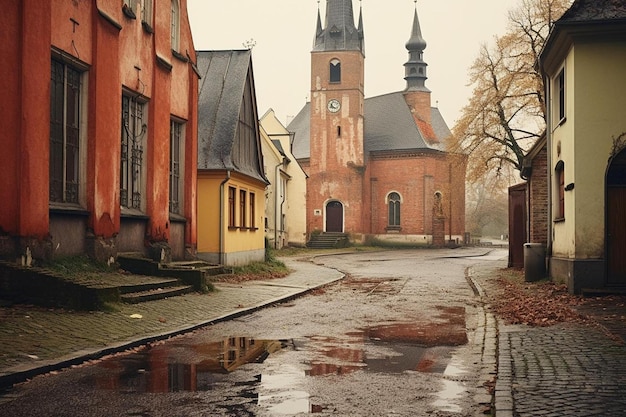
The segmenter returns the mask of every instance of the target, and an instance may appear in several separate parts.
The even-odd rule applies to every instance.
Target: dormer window
[[[330,63],[330,83],[340,83],[341,81],[341,62],[337,59],[333,59]]]

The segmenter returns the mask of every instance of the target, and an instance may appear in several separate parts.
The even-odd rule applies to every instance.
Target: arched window
[[[340,83],[341,81],[341,62],[337,59],[333,59],[330,63],[330,82],[333,83]]]
[[[564,204],[565,188],[564,161],[559,161],[555,168],[555,175],[557,190],[558,201],[558,205],[556,208],[556,220],[560,220],[564,219],[565,215],[565,208]]]
[[[393,192],[388,195],[387,199],[388,207],[388,226],[393,227],[400,227],[401,211],[401,197],[397,192]]]

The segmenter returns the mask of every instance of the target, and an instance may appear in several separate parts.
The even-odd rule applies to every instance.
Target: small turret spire
[[[323,29],[321,20],[320,1],[321,0],[318,0],[318,12],[317,21],[316,34],[316,38],[320,36],[322,33]]]
[[[430,91],[425,87],[427,64],[423,60],[423,52],[426,48],[427,44],[422,36],[417,9],[417,0],[415,0],[415,8],[412,31],[410,39],[406,43],[406,48],[409,52],[409,60],[404,64],[405,68],[405,79],[407,82],[407,86],[406,90],[417,91]]]

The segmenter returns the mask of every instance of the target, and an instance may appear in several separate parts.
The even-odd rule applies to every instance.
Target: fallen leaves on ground
[[[522,271],[508,269],[501,270],[499,276],[495,278],[496,290],[492,297],[491,304],[495,312],[509,324],[522,324],[545,327],[564,322],[585,322],[589,319],[575,310],[576,306],[580,305],[584,300],[580,297],[569,294],[566,285],[546,281],[534,282],[525,282]]]

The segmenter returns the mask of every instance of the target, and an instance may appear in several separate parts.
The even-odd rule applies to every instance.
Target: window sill
[[[133,10],[128,5],[124,4],[122,8],[123,14],[128,18],[134,20],[136,20],[137,17]]]
[[[177,59],[185,63],[187,63],[189,62],[188,58],[183,55],[175,50],[173,48],[172,50],[172,55]]]
[[[567,117],[563,117],[562,119],[558,120],[555,124],[554,129],[553,127],[552,132],[556,131],[556,129],[557,129],[563,125],[567,121]]]
[[[398,233],[401,231],[401,227],[399,226],[389,226],[385,229],[387,233]]]
[[[186,223],[187,221],[187,219],[183,216],[179,214],[170,212],[169,217],[169,218],[171,222],[182,223]]]
[[[564,217],[560,217],[560,218],[553,219],[555,220],[552,222],[556,223],[560,223],[565,222],[565,218]]]
[[[147,22],[146,21],[142,21],[142,26],[145,32],[149,34],[153,34],[154,32],[154,30],[151,25]]]
[[[149,216],[139,210],[125,207],[121,207],[121,217],[128,218],[145,219],[149,219]]]
[[[82,207],[76,204],[61,203],[55,202],[49,202],[49,213],[54,214],[72,215],[89,216],[90,213]]]

